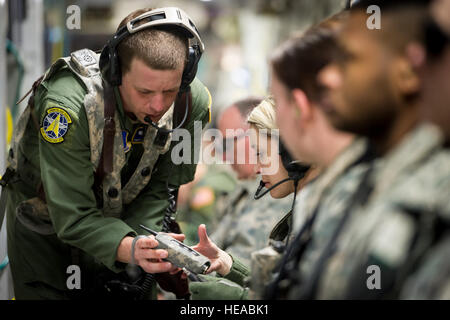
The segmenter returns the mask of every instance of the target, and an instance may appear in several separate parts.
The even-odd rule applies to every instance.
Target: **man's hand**
[[[154,249],[158,246],[158,242],[153,235],[148,237],[139,239],[135,242],[134,257],[135,263],[141,267],[146,273],[160,273],[173,271],[177,268],[169,262],[161,260],[167,258],[168,252],[162,249]],[[131,248],[133,237],[125,237],[121,242],[118,248],[117,259],[118,261],[126,263],[131,263]],[[177,240],[182,241],[186,238],[183,234],[176,234],[170,233],[168,234]]]
[[[229,273],[233,262],[231,257],[229,254],[217,247],[217,245],[210,240],[207,234],[205,225],[201,224],[198,228],[199,243],[193,247],[193,249],[204,255],[211,261],[211,265],[207,272],[208,273],[215,271],[224,276]]]

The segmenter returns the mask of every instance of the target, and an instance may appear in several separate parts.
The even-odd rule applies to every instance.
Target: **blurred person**
[[[272,74],[271,89],[276,101],[277,121],[280,127],[280,134],[295,159],[301,159],[317,166],[320,170],[320,175],[303,189],[299,196],[294,215],[294,231],[295,237],[283,258],[278,276],[267,289],[265,299],[282,299],[287,298],[290,290],[309,278],[314,271],[314,266],[325,248],[344,213],[343,209],[352,199],[352,195],[357,189],[360,181],[368,168],[368,164],[372,159],[368,157],[366,140],[333,128],[327,119],[324,101],[327,93],[317,81],[317,74],[332,61],[336,47],[334,37],[348,17],[346,13],[341,13],[329,18],[300,35],[292,37],[281,45],[271,57]]]
[[[423,256],[427,253],[439,230],[435,228],[439,211],[448,204],[448,191],[450,187],[449,153],[442,149],[443,136],[435,126],[420,123],[419,113],[421,82],[408,55],[408,44],[423,39],[421,26],[426,16],[425,1],[361,1],[351,9],[350,15],[338,37],[338,54],[332,63],[320,72],[319,79],[328,91],[326,114],[331,123],[338,129],[366,136],[377,161],[373,161],[361,180],[351,202],[345,208],[337,228],[318,259],[311,277],[291,290],[288,297],[306,299],[397,299],[406,278],[412,273]],[[366,11],[369,5],[378,5],[383,13],[381,30],[369,30],[366,26],[367,16]]]
[[[238,182],[232,171],[227,169],[227,166],[216,164],[210,164],[198,163],[194,181],[187,185],[181,186],[187,188],[180,188],[179,197],[177,220],[186,238],[184,242],[188,245],[193,245],[198,242],[197,231],[198,225],[203,224],[210,230],[214,230],[217,226],[218,222],[218,212],[223,212],[228,206],[228,199],[230,195],[236,188]]]
[[[450,1],[446,0],[431,1],[429,18],[424,25],[425,31],[424,43],[411,43],[410,55],[421,75],[423,82],[421,98],[421,110],[424,117],[439,126],[445,135],[447,151],[449,146],[450,136],[450,88],[449,84],[450,64]],[[402,290],[401,297],[405,299],[450,299],[450,250],[450,201],[443,200],[444,208],[440,209],[439,214],[441,230],[435,237],[435,243],[421,260],[418,267],[406,282]],[[448,194],[442,193],[441,196],[448,198]]]
[[[180,297],[188,296],[186,281],[179,278],[180,274],[170,277],[167,272],[175,269],[172,264],[163,260],[168,254],[166,250],[155,249],[158,243],[153,236],[137,236],[144,233],[139,224],[158,230],[180,232],[171,226],[174,194],[179,186],[194,179],[195,163],[173,166],[171,155],[172,147],[170,129],[183,125],[191,134],[191,146],[194,138],[194,121],[201,121],[202,127],[209,121],[211,98],[206,87],[195,77],[197,65],[204,47],[191,19],[178,8],[139,9],[131,13],[121,22],[114,37],[104,48],[101,56],[88,49],[73,52],[70,57],[58,59],[33,86],[29,104],[19,120],[8,160],[8,170],[2,181],[7,183],[2,192],[8,191],[8,249],[16,299],[47,299],[100,298],[143,299],[156,298],[154,277],[159,281],[170,278],[176,285],[169,288]],[[127,265],[139,267],[139,279],[132,278],[126,271]],[[184,235],[171,235],[178,240],[184,240]],[[161,11],[166,18],[155,20],[151,17],[161,17]],[[150,278],[147,273],[160,274]],[[177,22],[166,17],[178,17]]]
[[[262,100],[262,98],[256,97],[247,97],[233,103],[222,111],[218,118],[217,126],[224,139],[221,152],[224,160],[228,161],[236,174],[238,180],[251,180],[255,178],[254,164],[251,160],[252,156],[249,146],[249,138],[243,134],[249,129],[246,119],[248,115]],[[244,159],[238,159],[238,152],[246,151],[244,152]],[[232,152],[226,148],[230,145],[231,141],[233,147]]]
[[[232,168],[236,173],[239,182],[235,190],[227,199],[227,206],[224,212],[217,212],[217,228],[211,233],[211,238],[219,247],[228,252],[240,260],[246,265],[250,265],[251,252],[264,248],[272,228],[290,208],[292,197],[288,197],[278,201],[267,196],[255,202],[254,195],[259,185],[259,181],[256,177],[255,165],[251,159],[255,159],[255,152],[251,147],[248,131],[249,125],[246,120],[250,112],[260,103],[262,99],[250,97],[236,102],[224,110],[218,119],[218,127],[224,138],[223,145],[224,149],[222,154],[225,160],[230,163]],[[231,144],[233,145],[233,149],[226,148]]]
[[[450,96],[448,76],[450,68],[450,48],[449,44],[450,32],[450,1],[446,0],[434,0],[431,7],[429,20],[426,23],[426,35],[425,44],[426,48],[422,48],[419,60],[421,64],[420,72],[423,79],[422,97],[423,101],[421,110],[425,118],[433,122],[443,130],[447,140],[450,140],[450,117],[449,106]]]

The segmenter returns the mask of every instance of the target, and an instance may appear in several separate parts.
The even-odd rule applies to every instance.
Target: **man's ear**
[[[416,94],[420,91],[421,82],[418,74],[410,60],[406,57],[402,57],[396,61],[396,70],[395,74],[397,85],[401,92],[401,94],[408,96]]]
[[[296,113],[298,116],[300,121],[305,122],[303,121],[308,121],[312,116],[312,112],[310,102],[304,91],[300,89],[297,88],[292,90],[292,96],[294,100],[294,104],[297,112]]]
[[[411,64],[415,70],[421,69],[424,65],[426,61],[427,57],[425,48],[420,44],[416,42],[415,42],[408,44],[406,48],[406,55],[408,60]]]

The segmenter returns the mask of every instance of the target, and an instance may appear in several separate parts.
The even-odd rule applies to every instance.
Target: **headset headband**
[[[152,10],[144,13],[133,19],[117,30],[113,37],[106,45],[103,49],[100,57],[99,66],[104,80],[111,86],[119,86],[121,83],[121,73],[119,59],[117,51],[117,47],[122,40],[131,35],[141,30],[153,27],[165,25],[170,25],[175,26],[183,30],[188,38],[195,40],[193,44],[189,44],[188,53],[188,60],[183,72],[182,81],[179,92],[186,91],[192,81],[195,77],[197,70],[197,66],[205,47],[199,35],[199,33],[195,25],[189,17],[183,10],[173,7],[166,7]]]
[[[187,14],[182,10],[178,8],[174,7],[165,7],[152,10],[144,13],[130,21],[126,25],[127,30],[131,34],[150,27],[161,25],[176,25],[185,29],[191,35],[190,38],[194,38],[200,46],[200,52],[203,53],[205,47],[200,37],[197,29],[195,25]],[[147,19],[147,22],[134,26],[139,22],[143,21]]]

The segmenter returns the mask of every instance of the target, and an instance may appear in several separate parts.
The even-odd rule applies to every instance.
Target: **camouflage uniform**
[[[293,220],[293,233],[297,238],[301,232],[301,238],[291,242],[290,250],[296,250],[302,248],[302,255],[297,265],[291,262],[284,265],[284,271],[290,274],[290,282],[278,278],[275,283],[271,284],[271,298],[285,298],[292,294],[290,291],[295,291],[297,286],[310,276],[314,269],[314,265],[330,238],[343,214],[346,207],[368,167],[365,157],[367,150],[367,141],[363,138],[357,138],[337,156],[333,163],[314,180],[309,183],[300,193],[296,205]],[[310,231],[304,230],[306,223],[314,216]],[[275,275],[280,278],[284,275]]]
[[[356,299],[396,298],[406,278],[434,242],[438,215],[448,209],[448,190],[450,190],[450,153],[441,148],[443,137],[437,129],[430,125],[420,125],[413,130],[392,150],[382,160],[382,166],[375,168],[372,175],[375,185],[368,201],[358,210],[352,212],[335,242],[335,252],[324,265],[323,271],[317,283],[317,298],[323,299],[344,298]],[[368,283],[376,278],[371,278],[373,267],[379,268],[379,278],[381,286],[373,287]]]
[[[307,277],[312,271],[316,262],[331,236],[357,188],[364,174],[368,169],[368,163],[364,161],[359,161],[366,151],[367,145],[366,139],[358,138],[352,144],[342,151],[332,164],[311,185],[300,194],[299,202],[294,219],[294,233],[298,233],[308,218],[310,218],[315,212],[316,216],[312,231],[312,237],[305,250],[299,266],[300,278]]]
[[[401,297],[403,299],[418,299],[422,300],[427,299],[441,299],[450,300],[450,235],[447,231],[447,236],[434,246],[424,258],[418,269],[407,281],[402,290]]]
[[[245,265],[250,265],[251,257],[251,252],[261,249],[265,247],[271,231],[277,222],[290,210],[292,204],[293,194],[283,199],[272,199],[269,194],[258,200],[254,200],[254,194],[259,184],[258,180],[244,181],[229,199],[229,206],[224,214],[223,219],[219,221],[218,227],[210,238],[222,249],[238,259]]]
[[[366,163],[360,163],[349,169],[362,158],[366,151],[367,144],[365,139],[359,138],[341,152],[333,164],[317,178],[305,186],[300,192],[296,201],[295,216],[290,212],[281,219],[271,232],[269,246],[252,253],[251,270],[251,277],[246,279],[246,283],[251,286],[247,296],[251,299],[262,299],[268,285],[277,275],[277,266],[286,252],[285,248],[286,244],[291,244],[307,218],[312,215],[317,207],[316,213],[317,217],[314,227],[312,240],[306,250],[300,266],[300,276],[307,276],[311,271],[312,266],[316,261],[318,255],[325,245],[342,213],[342,209],[357,187],[359,180],[368,167]],[[334,210],[330,212],[327,208],[330,204],[334,204]]]
[[[103,88],[98,67],[98,55],[89,50],[85,49],[72,53],[71,57],[60,59],[49,69],[34,95],[34,109],[27,107],[16,128],[13,146],[8,159],[9,166],[17,170],[16,178],[8,184],[8,248],[17,298],[34,299],[46,298],[61,299],[71,296],[66,283],[68,266],[75,264],[81,268],[82,289],[92,285],[103,272],[118,273],[125,270],[125,264],[116,261],[117,248],[124,237],[144,233],[138,226],[143,224],[160,231],[165,211],[168,205],[167,182],[175,187],[193,180],[196,164],[172,166],[169,145],[171,138],[160,148],[152,144],[157,131],[148,126],[134,121],[125,114],[119,92],[115,87],[116,102],[113,173],[105,175],[101,189],[94,188],[94,175],[99,163],[103,134]],[[203,126],[208,122],[210,98],[208,91],[198,79],[192,83],[192,110],[190,118],[185,127],[193,135],[195,120],[201,121]],[[165,127],[172,128],[172,112],[168,111],[161,120]],[[26,216],[18,207],[39,209]],[[45,191],[44,204],[38,191],[41,183]]]
[[[287,246],[295,236],[292,232],[292,211],[291,211],[283,217],[272,230],[269,239],[268,246],[251,254],[251,277],[246,279],[250,289],[248,295],[249,299],[254,300],[263,298],[266,286],[273,280],[273,275]]]
[[[441,226],[441,230],[442,235],[437,235],[439,238],[422,260],[414,273],[409,277],[402,290],[401,294],[401,298],[406,299],[450,299],[450,200],[447,200],[449,195],[444,192],[440,192],[441,200],[438,202],[444,204],[440,212],[438,222]]]

